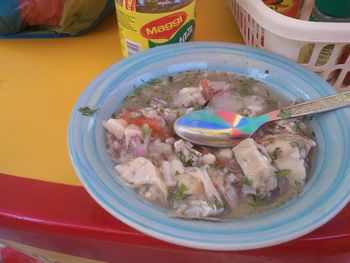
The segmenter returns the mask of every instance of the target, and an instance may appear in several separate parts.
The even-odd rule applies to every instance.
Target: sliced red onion
[[[226,195],[229,200],[238,200],[238,195],[236,191],[233,186],[229,184],[230,185],[226,185],[226,192],[225,190]]]
[[[167,102],[161,99],[157,98],[153,98],[154,101],[159,103],[163,105],[167,105]]]
[[[236,161],[235,159],[232,159],[227,166],[227,169],[231,172],[237,174],[242,174],[242,171],[239,165]]]
[[[256,192],[254,188],[250,186],[244,185],[242,185],[242,190],[241,190],[243,194],[247,195],[250,194],[256,195]]]
[[[116,140],[114,141],[113,141],[111,149],[112,147],[114,151],[117,152],[118,152],[118,150],[120,147],[120,143]]]
[[[176,185],[177,181],[177,179],[171,173],[171,165],[169,161],[162,161],[161,168],[162,174],[165,182],[167,186],[171,187]]]
[[[270,199],[272,201],[273,201],[279,197],[287,193],[289,189],[289,185],[288,178],[284,177],[277,179],[277,188],[271,192]]]
[[[165,142],[165,143],[169,144],[173,144],[175,142],[175,138],[174,137],[170,137],[166,139]]]
[[[145,154],[145,152],[143,148],[142,147],[142,143],[140,137],[136,136],[132,136],[130,139],[129,146],[129,151],[133,152],[135,157],[143,157]]]

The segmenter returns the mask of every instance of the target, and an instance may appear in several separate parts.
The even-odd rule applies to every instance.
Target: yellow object
[[[67,129],[70,114],[79,96],[85,87],[99,74],[108,67],[122,59],[115,14],[111,14],[94,29],[87,34],[79,37],[69,38],[43,39],[14,39],[0,40],[0,119],[1,123],[0,132],[0,173],[5,173],[22,177],[73,185],[82,185],[72,167],[69,157],[67,145]],[[195,41],[219,41],[243,44],[243,40],[225,0],[199,0],[197,4],[197,23]]]
[[[123,5],[116,1],[116,6],[121,45],[123,55],[128,56],[143,50],[162,45],[188,41],[192,39],[195,25],[195,6],[196,0],[194,0],[183,7],[176,9],[170,12],[156,12],[150,13],[142,12],[137,10],[135,1],[131,1],[135,5],[129,5],[129,1],[123,1]]]

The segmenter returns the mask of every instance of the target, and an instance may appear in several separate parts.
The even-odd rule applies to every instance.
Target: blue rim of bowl
[[[76,154],[75,147],[76,147],[74,135],[78,130],[76,124],[79,119],[83,118],[77,110],[83,103],[96,86],[102,83],[111,74],[120,74],[136,64],[139,64],[153,57],[161,56],[171,56],[213,50],[214,53],[219,50],[223,52],[235,52],[247,54],[272,61],[277,62],[292,70],[296,71],[312,84],[321,86],[322,90],[317,90],[317,96],[326,96],[335,92],[325,81],[315,74],[294,62],[269,52],[254,48],[235,44],[218,42],[189,42],[191,43],[174,44],[145,51],[124,59],[108,68],[93,80],[80,96],[71,114],[68,131],[68,143],[70,156],[75,170],[84,186],[92,197],[111,214],[125,223],[144,233],[162,240],[184,246],[204,249],[225,250],[239,250],[265,247],[285,242],[296,238],[308,233],[329,221],[333,217],[345,206],[350,197],[350,189],[343,189],[342,193],[334,200],[332,199],[333,204],[332,208],[328,208],[324,213],[306,222],[301,222],[297,228],[291,229],[282,235],[267,239],[262,238],[244,242],[228,240],[228,242],[214,243],[210,240],[202,240],[199,238],[183,238],[181,231],[191,231],[191,226],[181,228],[179,235],[173,232],[179,224],[162,220],[153,222],[151,217],[142,217],[146,215],[141,214],[136,211],[128,211],[127,204],[123,204],[123,200],[118,200],[118,207],[112,205],[103,195],[107,194],[116,198],[113,192],[96,179],[92,184],[90,177],[95,177],[91,172],[91,167],[80,156]],[[350,133],[350,128],[341,121],[344,116],[350,120],[350,111],[343,109],[335,113],[339,124],[342,125],[341,135],[346,138],[346,132]],[[348,167],[343,161],[337,172],[343,175],[333,182],[331,189],[333,191],[341,186],[345,187],[343,183]],[[173,228],[171,231],[160,230],[157,226],[162,225]],[[343,150],[350,149],[349,142],[345,142]],[[207,230],[208,237],[213,234],[211,230]],[[217,233],[217,235],[225,235],[223,231]],[[342,154],[343,158],[347,155],[344,151]],[[120,212],[120,208],[124,208],[124,212]],[[257,229],[257,233],[265,229]],[[136,220],[135,215],[140,216]],[[143,221],[151,222],[152,223],[144,223]],[[266,228],[272,227],[267,224]],[[320,135],[325,136],[322,131]],[[299,223],[300,219],[295,218]],[[98,105],[99,101],[95,103]]]

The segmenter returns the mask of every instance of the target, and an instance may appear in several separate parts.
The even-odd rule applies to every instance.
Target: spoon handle
[[[295,117],[312,114],[323,112],[343,107],[350,106],[350,91],[341,93],[322,98],[286,107],[280,110],[281,112],[285,112],[291,117]]]

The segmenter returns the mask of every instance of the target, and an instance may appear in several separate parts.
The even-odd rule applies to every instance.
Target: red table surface
[[[290,242],[267,248],[243,251],[213,251],[194,249],[170,244],[145,235],[131,228],[114,218],[98,205],[88,194],[83,187],[53,183],[1,174],[0,179],[0,238],[49,250],[91,259],[109,262],[198,262],[202,263],[211,262],[327,262],[350,262],[350,205],[346,206],[337,216],[325,225],[307,235]]]

